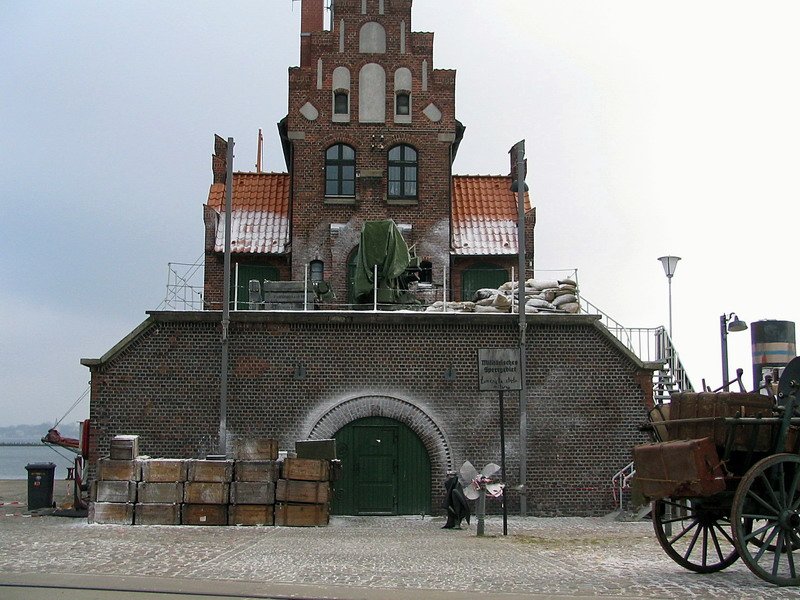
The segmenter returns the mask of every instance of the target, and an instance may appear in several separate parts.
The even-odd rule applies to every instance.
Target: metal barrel
[[[796,354],[795,327],[794,322],[777,320],[763,320],[751,323],[751,339],[753,370],[753,387],[763,385],[765,375],[771,375],[774,369],[781,370]]]

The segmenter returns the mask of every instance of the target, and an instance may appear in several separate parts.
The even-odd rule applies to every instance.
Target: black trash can
[[[56,467],[55,463],[32,463],[25,466],[28,473],[28,491],[27,489],[28,502],[27,500],[28,510],[34,510],[44,508],[52,508],[55,506],[53,501],[54,487],[54,475]]]

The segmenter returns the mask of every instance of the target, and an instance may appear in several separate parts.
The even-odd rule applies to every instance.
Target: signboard
[[[522,386],[522,372],[519,359],[519,349],[514,348],[510,349],[478,349],[478,366],[480,391],[499,391],[520,390]]]

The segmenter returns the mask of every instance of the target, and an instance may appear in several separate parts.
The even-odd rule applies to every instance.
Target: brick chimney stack
[[[312,66],[310,37],[312,33],[324,31],[324,22],[325,0],[302,0],[301,17],[301,50],[300,63],[301,67],[307,67]]]

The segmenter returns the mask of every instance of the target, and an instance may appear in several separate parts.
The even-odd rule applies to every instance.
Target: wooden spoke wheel
[[[738,558],[727,508],[720,505],[702,501],[675,500],[670,498],[654,501],[652,515],[654,527],[660,545],[673,560],[685,568],[700,573],[709,573],[723,570],[735,562]]]
[[[777,454],[757,462],[746,474],[738,486],[733,502],[732,519],[734,526],[734,538],[737,550],[750,570],[762,579],[780,586],[800,585],[800,456],[789,454]]]

